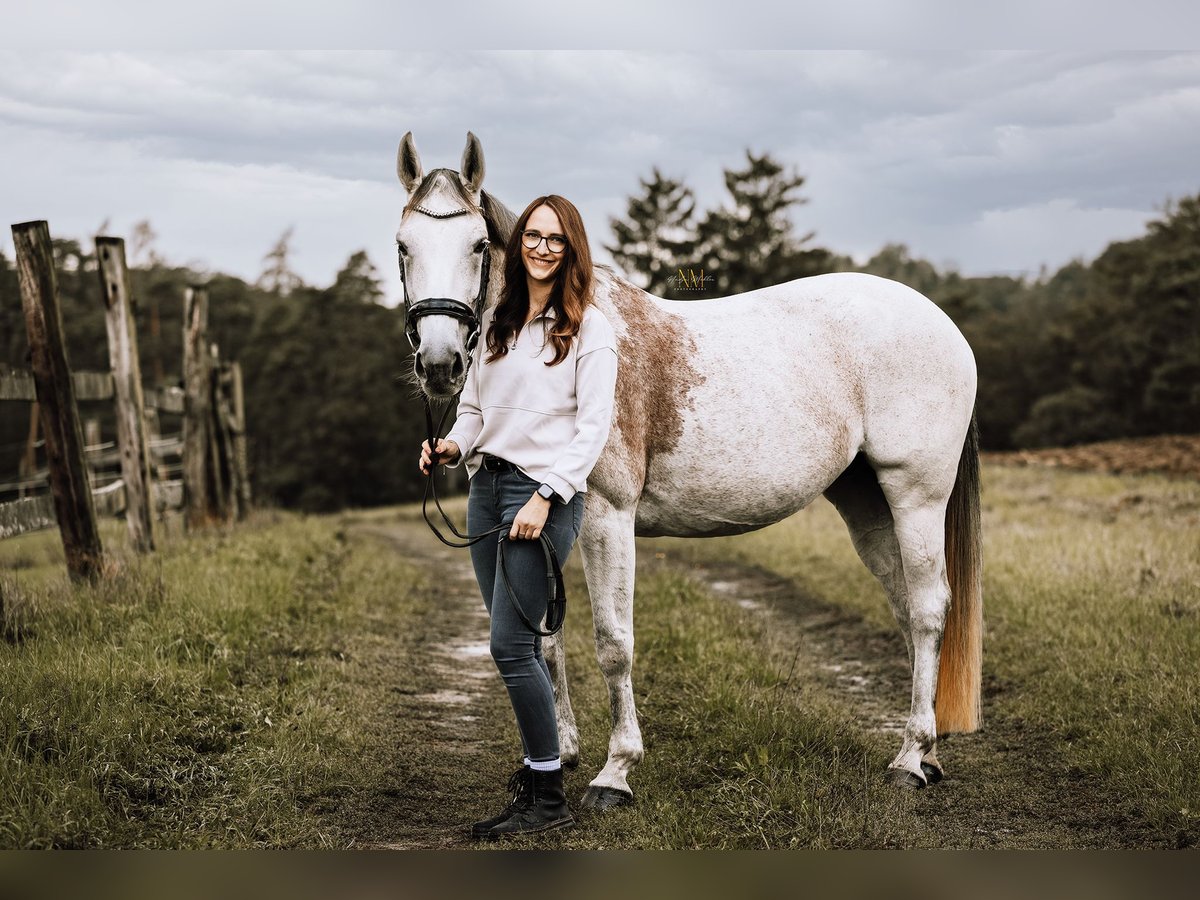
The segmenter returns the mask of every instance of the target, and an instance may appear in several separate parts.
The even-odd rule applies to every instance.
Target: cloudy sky
[[[157,251],[170,260],[255,278],[270,244],[294,226],[295,269],[310,283],[326,285],[351,253],[366,248],[396,300],[393,237],[404,196],[395,174],[395,147],[411,129],[426,167],[458,167],[468,129],[481,138],[486,159],[486,188],[517,211],[537,193],[560,192],[579,204],[601,260],[609,222],[653,165],[692,186],[702,208],[723,200],[722,168],[741,166],[747,149],[769,152],[807,177],[795,226],[817,232],[817,243],[863,261],[887,242],[905,242],[913,253],[971,274],[1030,273],[1096,254],[1111,240],[1136,236],[1169,198],[1200,192],[1200,53],[1095,52],[597,52],[74,52],[0,53],[0,208],[8,223],[45,218],[55,235],[88,238],[105,219],[117,235],[146,218],[158,234]],[[11,236],[2,229],[0,250],[11,257]]]

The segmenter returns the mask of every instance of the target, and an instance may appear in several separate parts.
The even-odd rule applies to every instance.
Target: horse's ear
[[[419,155],[412,137],[411,130],[405,134],[400,143],[397,158],[397,172],[400,180],[410,195],[423,179],[423,171]]]
[[[485,172],[483,152],[480,141],[472,132],[468,131],[466,145],[464,149],[459,174],[460,180],[467,192],[478,202],[480,189],[483,181]]]

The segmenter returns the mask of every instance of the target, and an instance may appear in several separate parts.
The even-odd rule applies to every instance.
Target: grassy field
[[[414,617],[418,603],[410,589],[419,584],[412,570],[396,557],[369,553],[366,545],[352,546],[336,520],[264,515],[233,532],[169,539],[158,557],[124,561],[121,574],[97,587],[75,587],[65,581],[56,532],[27,536],[0,544],[6,642],[0,644],[0,747],[0,845],[7,847],[155,847],[330,846],[346,844],[345,835],[318,813],[363,772],[352,763],[372,736],[352,714],[359,687],[344,677],[356,650],[396,617]],[[109,545],[120,545],[120,529],[108,529]]]
[[[1061,749],[1072,766],[1101,775],[1166,834],[1176,834],[1184,844],[1196,841],[1200,805],[1200,483],[1151,475],[1105,475],[1043,469],[993,467],[986,469],[983,499],[985,607],[985,684],[991,697],[1003,694],[1008,709],[1043,735],[1047,748]],[[835,511],[821,503],[781,524],[746,536],[701,542],[658,540],[651,545],[689,561],[727,559],[766,568],[884,628],[892,624],[882,592],[858,561]]]
[[[402,832],[411,846],[426,830],[459,834],[459,824],[492,812],[511,764],[516,731],[498,677],[481,685],[478,714],[463,718],[462,754],[446,753],[443,714],[415,715],[412,698],[443,687],[424,664],[429,648],[443,639],[454,615],[436,601],[437,574],[421,561],[433,542],[412,508],[330,517],[263,515],[231,532],[170,538],[154,559],[123,559],[121,574],[99,587],[72,586],[63,578],[56,533],[0,542],[4,642],[0,642],[0,742],[0,847],[309,847],[380,845]],[[794,648],[757,613],[711,595],[686,568],[721,559],[780,575],[804,592],[848,611],[864,632],[894,630],[879,588],[858,562],[833,509],[824,503],[754,535],[706,541],[642,540],[643,558],[666,557],[639,579],[635,683],[648,757],[634,778],[638,804],[535,842],[550,847],[851,847],[972,845],[970,830],[950,835],[939,817],[967,795],[945,786],[916,794],[894,791],[880,778],[897,738],[869,731],[815,673],[793,666]],[[1023,720],[1047,750],[1129,802],[1166,843],[1192,843],[1197,833],[1200,694],[1200,484],[1145,476],[1107,476],[995,467],[985,470],[985,726],[992,708]],[[583,764],[567,778],[574,798],[603,762],[609,703],[594,660],[580,567],[570,561],[569,667],[583,746]],[[978,794],[978,804],[1053,804],[1056,796],[1025,797],[1015,785]],[[113,522],[109,544],[120,545],[120,526]]]

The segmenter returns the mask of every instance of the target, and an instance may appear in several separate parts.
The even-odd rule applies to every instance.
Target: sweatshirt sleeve
[[[582,341],[576,363],[576,394],[577,406],[575,436],[546,477],[546,482],[566,501],[570,501],[575,493],[583,488],[608,439],[613,416],[618,360],[615,338],[607,319],[597,310],[597,321],[586,343]]]
[[[464,462],[470,453],[483,428],[483,419],[479,404],[478,383],[478,371],[482,361],[478,345],[476,351],[476,358],[472,364],[457,406],[456,419],[445,439],[454,441],[460,447],[460,455],[456,461],[443,464],[450,468],[457,468]]]

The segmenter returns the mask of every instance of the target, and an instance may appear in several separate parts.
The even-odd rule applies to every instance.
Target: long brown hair
[[[487,362],[491,363],[507,354],[509,341],[514,333],[523,328],[529,311],[527,275],[522,255],[521,236],[533,211],[543,205],[549,206],[558,215],[567,243],[563,259],[556,273],[547,304],[556,313],[555,325],[547,335],[555,350],[554,358],[544,365],[556,365],[566,358],[573,339],[578,335],[587,305],[591,302],[593,282],[591,254],[582,218],[575,205],[561,195],[551,194],[534,199],[519,217],[511,232],[506,248],[504,280],[499,300],[486,336]]]

